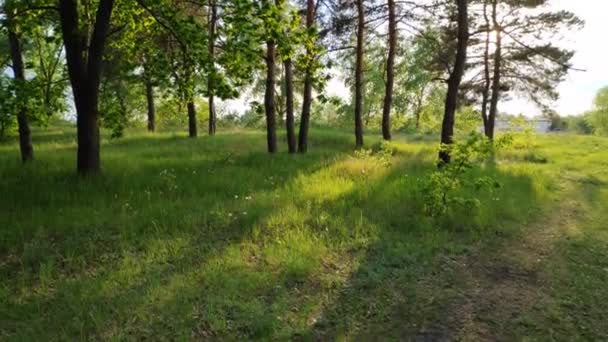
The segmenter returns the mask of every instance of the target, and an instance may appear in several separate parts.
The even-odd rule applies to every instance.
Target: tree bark
[[[364,56],[363,52],[364,36],[364,28],[365,22],[364,13],[363,0],[356,0],[358,18],[357,31],[356,67],[355,74],[355,129],[356,147],[358,148],[362,147],[364,143],[363,138],[362,105],[363,87],[363,60]]]
[[[490,94],[491,79],[490,72],[490,55],[489,51],[491,31],[490,28],[490,22],[487,13],[487,5],[489,0],[484,0],[483,11],[487,31],[486,34],[484,54],[484,88],[482,94],[482,108],[481,112],[484,128],[484,134],[489,138],[488,106]]]
[[[209,124],[208,131],[209,135],[215,135],[216,131],[216,114],[214,96],[214,88],[215,64],[215,42],[216,36],[217,14],[217,6],[215,0],[209,0],[210,17],[209,22],[209,42],[208,47],[209,55],[211,59],[212,66],[210,75],[208,79],[208,90],[209,120]]]
[[[192,138],[196,138],[198,134],[197,130],[196,111],[195,105],[193,101],[194,100],[191,100],[187,102],[188,119],[189,123],[189,137]]]
[[[425,87],[423,86],[417,95],[417,99],[415,113],[415,127],[416,131],[418,131],[420,126],[420,119],[422,108],[422,104],[424,97]]]
[[[305,71],[304,88],[302,110],[298,140],[298,152],[303,153],[307,153],[308,141],[308,136],[310,121],[310,116],[312,101],[312,68],[311,64],[314,57],[313,52],[310,48],[307,48],[307,55],[308,63]],[[314,25],[315,9],[315,4],[314,0],[307,0],[307,5],[306,26],[308,30]]]
[[[114,0],[99,0],[94,27],[91,37],[80,27],[78,5],[75,0],[59,0],[60,18],[62,33],[64,41],[69,76],[73,92],[77,118],[78,143],[77,164],[77,170],[82,176],[97,173],[100,169],[100,162],[98,112],[98,98],[102,59],[108,32]]]
[[[275,92],[275,42],[269,39],[267,42],[266,61],[267,71],[265,95],[264,101],[266,118],[267,132],[267,148],[269,153],[275,153],[277,150],[276,131],[275,102],[274,96]]]
[[[285,77],[286,101],[286,128],[288,148],[288,153],[296,153],[297,148],[294,123],[295,121],[294,117],[293,80],[293,67],[291,58],[284,61]]]
[[[494,140],[495,120],[497,115],[498,103],[500,98],[501,76],[502,52],[502,39],[501,28],[497,19],[497,1],[493,0],[492,19],[496,36],[496,46],[494,54],[494,68],[493,73],[492,94],[490,106],[490,111],[488,119],[488,124],[487,135],[490,140]]]
[[[146,91],[147,107],[147,128],[149,132],[155,132],[155,110],[154,93],[154,89],[152,84],[148,79],[145,82]]]
[[[396,24],[395,5],[394,0],[388,0],[389,23],[388,34],[388,52],[386,68],[386,86],[382,119],[382,131],[384,140],[391,140],[391,126],[390,115],[393,99],[394,77],[394,68],[396,48],[396,41],[397,37]]]
[[[439,153],[440,165],[449,163],[451,158],[449,152],[445,147],[453,144],[453,137],[455,117],[455,113],[457,108],[457,104],[459,88],[464,73],[467,54],[467,46],[469,37],[468,24],[468,0],[455,0],[457,5],[458,13],[458,37],[456,57],[452,72],[448,80],[448,87],[445,104],[445,110],[442,124],[441,141],[443,146]]]
[[[19,107],[17,115],[19,138],[21,158],[24,163],[33,160],[33,147],[31,141],[31,134],[25,101],[25,95],[20,91],[17,95],[19,102]],[[16,83],[20,86],[24,86],[26,81],[25,76],[25,71],[22,53],[22,47],[19,38],[15,32],[12,23],[12,18],[8,17],[10,25],[8,33],[9,42],[9,46],[12,62],[12,67]]]

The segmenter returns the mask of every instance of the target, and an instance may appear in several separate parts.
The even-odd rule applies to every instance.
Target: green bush
[[[440,148],[449,152],[451,157],[451,162],[447,164],[440,164],[439,169],[431,173],[428,177],[421,179],[419,186],[419,190],[424,203],[424,210],[427,215],[433,217],[439,217],[459,211],[465,211],[470,214],[474,214],[480,206],[479,193],[483,191],[491,192],[495,189],[500,187],[500,183],[492,176],[477,176],[472,170],[481,168],[483,164],[494,159],[495,149],[511,143],[510,136],[506,135],[494,143],[490,142],[486,137],[478,133],[472,132],[465,141],[451,145],[445,145]]]

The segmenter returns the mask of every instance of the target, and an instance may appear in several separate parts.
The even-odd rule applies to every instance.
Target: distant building
[[[495,132],[512,132],[523,131],[530,128],[537,133],[549,133],[551,130],[551,126],[552,124],[550,119],[540,118],[528,118],[522,119],[516,118],[512,119],[509,118],[505,119],[497,119],[495,123]],[[480,132],[484,131],[483,127],[484,126],[480,127]]]

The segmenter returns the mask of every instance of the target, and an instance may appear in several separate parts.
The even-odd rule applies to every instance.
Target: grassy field
[[[496,177],[503,186],[491,194],[480,194],[481,205],[476,212],[454,212],[447,220],[425,216],[419,182],[434,170],[436,139],[417,136],[397,136],[392,157],[354,153],[351,132],[313,130],[309,155],[266,154],[264,134],[254,131],[232,131],[193,140],[178,134],[129,132],[124,139],[102,141],[102,175],[89,180],[75,176],[75,132],[70,126],[33,131],[36,162],[22,167],[15,141],[0,143],[0,340],[244,340],[454,340],[607,340],[608,330],[608,139],[582,136],[552,135],[535,137],[528,143],[518,136],[513,146],[498,153],[496,166],[473,171]],[[380,142],[368,136],[369,147]]]

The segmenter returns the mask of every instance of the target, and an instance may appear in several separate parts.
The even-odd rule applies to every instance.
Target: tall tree
[[[492,141],[494,137],[494,131],[495,119],[497,114],[499,98],[500,98],[501,76],[502,50],[502,35],[500,25],[497,16],[497,8],[498,0],[493,0],[492,5],[492,25],[495,36],[494,66],[492,85],[492,93],[490,101],[490,110],[486,127],[486,131],[487,137]]]
[[[472,39],[470,44],[473,48],[484,49],[481,58],[474,56],[467,63],[473,71],[478,71],[483,77],[472,76],[462,88],[469,91],[474,90],[467,97],[472,102],[481,97],[481,110],[485,134],[490,139],[494,139],[495,121],[498,115],[500,101],[512,94],[528,98],[546,111],[550,102],[558,98],[557,86],[569,71],[574,69],[570,61],[575,52],[563,48],[555,44],[566,31],[582,26],[583,22],[570,11],[551,11],[548,0],[525,1],[511,0],[482,0],[481,11],[473,11],[471,15],[473,19],[481,17],[481,24],[475,34],[485,34],[484,40]]]
[[[468,15],[468,0],[455,0],[457,13],[457,45],[455,59],[448,81],[448,88],[446,96],[444,113],[441,132],[441,143],[443,146],[439,153],[440,163],[450,163],[450,151],[445,148],[453,143],[453,139],[455,118],[455,114],[457,107],[458,96],[460,84],[464,73],[467,56],[467,48],[469,36]]]
[[[27,162],[33,160],[33,149],[31,141],[31,133],[28,118],[25,89],[26,85],[25,70],[23,59],[22,43],[18,35],[18,31],[15,20],[16,10],[12,2],[6,1],[4,10],[6,17],[9,47],[12,62],[12,66],[16,87],[16,95],[18,99],[17,104],[18,108],[17,116],[19,137],[21,157],[23,162]]]
[[[390,115],[393,98],[393,91],[395,74],[395,61],[397,38],[397,31],[395,7],[395,0],[388,0],[388,15],[389,19],[388,28],[388,53],[386,65],[386,86],[383,109],[382,120],[382,132],[384,140],[391,140],[391,126]]]
[[[114,0],[99,0],[92,29],[88,30],[88,24],[82,19],[88,17],[79,12],[84,8],[78,4],[77,0],[59,0],[60,20],[64,42],[69,76],[72,87],[77,117],[78,152],[77,157],[77,169],[79,173],[85,175],[95,173],[100,170],[100,144],[98,114],[98,100],[102,58],[107,37]]]
[[[267,33],[266,50],[266,55],[265,59],[266,63],[266,83],[264,101],[264,105],[266,117],[267,139],[267,148],[269,153],[273,153],[277,152],[276,125],[275,102],[275,70],[276,44],[270,28]],[[265,4],[269,4],[267,0]]]
[[[355,111],[354,115],[355,123],[355,131],[356,147],[358,148],[362,147],[364,143],[363,138],[363,123],[362,119],[363,99],[363,75],[364,53],[364,41],[365,19],[363,0],[356,0],[357,14],[357,37],[356,56],[355,79]]]
[[[489,17],[487,12],[488,2],[492,0],[483,0],[483,13],[485,28],[484,52],[483,59],[483,74],[484,74],[482,95],[481,112],[484,128],[484,132],[486,136],[489,136],[489,132],[488,129],[489,125],[488,112],[488,104],[490,96],[491,79],[490,70],[490,45],[491,33],[490,26],[491,28]]]
[[[285,77],[286,99],[286,128],[288,147],[288,153],[295,153],[297,150],[297,146],[295,133],[294,104],[293,74],[293,66],[291,58],[284,61]]]
[[[147,109],[147,128],[149,132],[155,132],[156,128],[156,110],[154,98],[154,86],[152,81],[152,77],[148,75],[148,72],[144,65],[144,81],[146,97]]]
[[[313,66],[314,52],[313,46],[315,42],[308,40],[306,48],[306,62],[302,108],[300,126],[298,140],[298,151],[301,153],[306,153],[308,146],[308,135],[310,123],[310,117],[312,101]],[[306,27],[309,34],[314,25],[315,13],[315,0],[307,0],[306,13]]]
[[[208,5],[209,9],[208,30],[208,40],[209,38],[208,47],[209,59],[211,64],[210,71],[208,78],[208,86],[207,90],[208,94],[209,118],[209,124],[208,131],[209,135],[215,135],[216,131],[216,113],[214,97],[215,96],[214,92],[215,64],[215,54],[216,32],[217,20],[218,22],[217,7],[216,0],[209,0]]]

